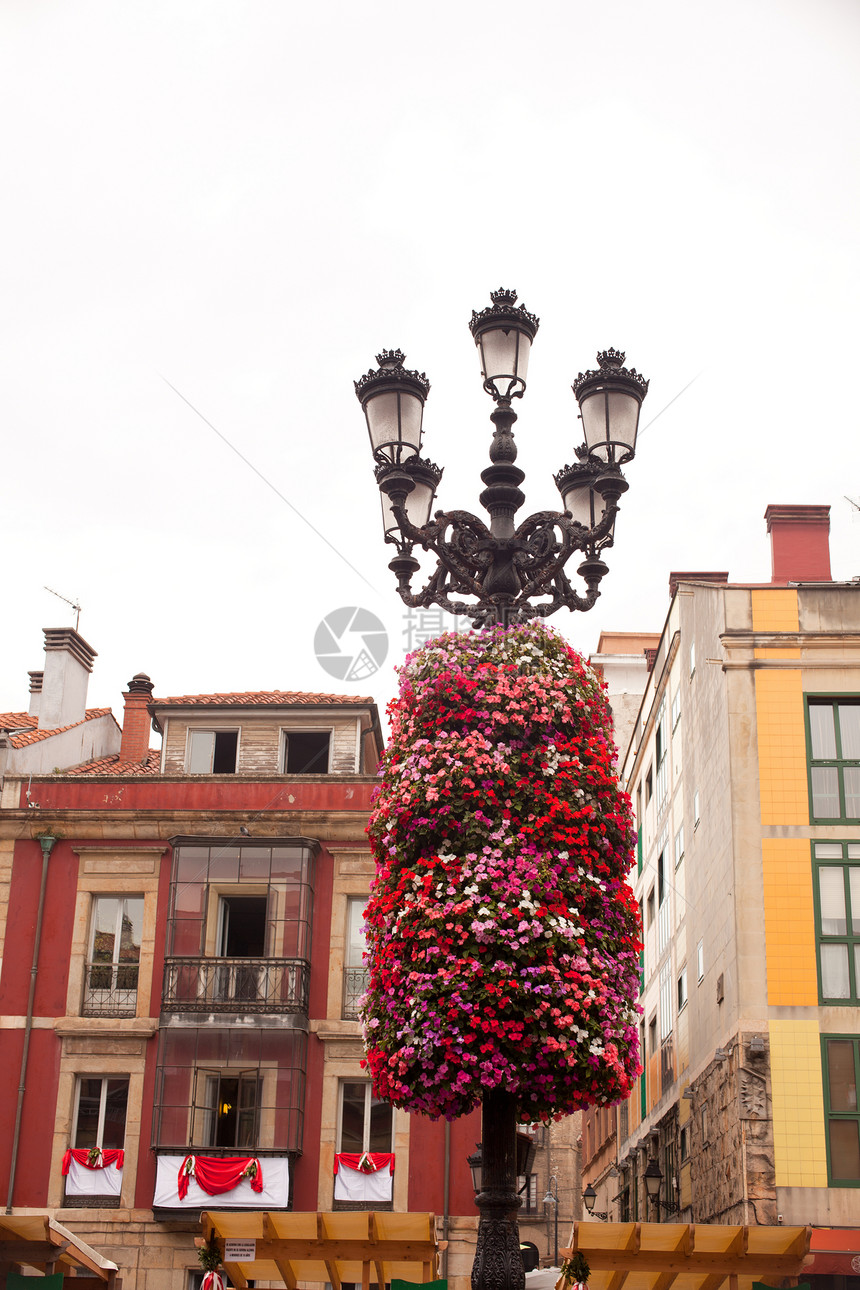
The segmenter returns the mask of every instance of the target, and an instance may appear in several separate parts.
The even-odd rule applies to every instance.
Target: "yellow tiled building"
[[[619,1109],[617,1173],[601,1197],[612,1218],[655,1218],[643,1180],[652,1159],[661,1172],[660,1217],[702,1222],[856,1225],[860,1199],[860,583],[830,580],[828,506],[770,506],[765,514],[773,552],[773,579],[768,585],[730,584],[727,573],[673,573],[671,605],[622,769],[638,820],[638,856],[632,884],[644,918],[640,995],[644,1072],[629,1102]]]

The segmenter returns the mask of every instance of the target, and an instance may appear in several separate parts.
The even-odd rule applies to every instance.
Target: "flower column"
[[[369,831],[378,869],[366,915],[370,985],[362,1009],[368,1063],[377,1095],[417,1113],[454,1118],[484,1102],[482,1217],[472,1284],[478,1290],[521,1290],[524,1283],[516,1220],[515,1123],[548,1120],[593,1104],[610,1105],[626,1096],[640,1070],[637,1043],[637,910],[625,879],[634,854],[630,804],[614,777],[610,714],[598,679],[565,641],[541,625],[520,625],[440,638],[409,657],[401,673],[400,696],[391,707],[392,733]]]

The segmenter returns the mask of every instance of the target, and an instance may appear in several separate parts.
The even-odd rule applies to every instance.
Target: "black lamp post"
[[[354,384],[365,413],[382,501],[384,538],[398,550],[390,563],[402,601],[412,608],[434,605],[471,619],[478,626],[546,617],[560,609],[588,610],[595,604],[607,567],[600,556],[613,542],[619,499],[628,486],[620,467],[634,458],[640,409],[649,384],[636,370],[623,367],[625,354],[611,348],[598,354],[598,369],[579,375],[574,384],[586,441],[574,450],[578,461],[561,469],[555,477],[564,509],[539,511],[515,525],[515,515],[526,499],[520,488],[526,476],[515,464],[517,453],[512,427],[517,418],[511,402],[525,393],[528,357],[540,320],[517,303],[516,291],[491,292],[492,305],[472,315],[470,328],[480,353],[484,388],[497,404],[490,417],[494,427],[480,501],[491,517],[489,526],[469,511],[430,512],[443,470],[421,456],[424,405],[430,386],[425,374],[404,368],[405,356],[398,348],[377,354],[378,366]],[[416,545],[435,554],[437,565],[423,589],[412,592],[412,579],[421,566],[412,553]],[[576,550],[583,556],[577,570],[585,585],[579,592],[571,585],[564,567]]]
[[[517,525],[514,517],[525,500],[512,427],[517,419],[511,401],[524,395],[530,351],[540,320],[517,303],[516,291],[491,292],[492,305],[472,315],[470,329],[480,353],[483,386],[496,405],[490,417],[494,427],[480,501],[490,517],[489,525],[467,510],[430,512],[443,471],[423,456],[423,410],[430,386],[425,374],[405,368],[405,355],[398,348],[377,354],[378,367],[355,381],[356,394],[365,413],[382,505],[384,539],[397,549],[390,563],[402,601],[411,608],[438,606],[484,627],[549,616],[562,607],[584,611],[594,607],[607,567],[601,553],[612,545],[619,499],[628,486],[620,467],[634,458],[640,409],[649,384],[638,372],[624,368],[624,354],[612,348],[597,354],[598,368],[579,375],[572,387],[580,408],[585,442],[575,449],[576,462],[561,469],[555,477],[564,509],[538,511]],[[481,1213],[472,1279],[473,1290],[525,1290],[516,1214],[520,1204],[516,1189],[516,1131],[518,1104],[516,1095],[502,1088],[487,1091],[483,1098],[481,1177],[476,1203]],[[416,545],[436,555],[436,566],[422,590],[413,592],[411,583],[421,564],[412,554]],[[585,589],[575,590],[564,569],[575,550],[583,556],[577,570]]]
[[[558,1207],[559,1203],[558,1184],[557,1176],[551,1176],[548,1182],[547,1191],[544,1198],[544,1204],[551,1204],[554,1209],[554,1243],[553,1266],[558,1267]]]

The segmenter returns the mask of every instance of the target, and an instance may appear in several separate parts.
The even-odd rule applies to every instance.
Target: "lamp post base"
[[[516,1191],[516,1123],[517,1103],[513,1095],[498,1089],[484,1094],[482,1117],[482,1190],[476,1199],[480,1214],[475,1257],[471,1275],[471,1290],[525,1290],[525,1272],[521,1255],[517,1215],[520,1204]]]

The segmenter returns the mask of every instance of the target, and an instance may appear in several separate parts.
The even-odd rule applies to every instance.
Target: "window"
[[[341,1081],[341,1107],[338,1130],[338,1152],[391,1152],[393,1137],[393,1111],[390,1103],[376,1098],[372,1094],[371,1084],[367,1081]]]
[[[188,774],[232,774],[236,772],[237,762],[238,730],[190,730],[189,736],[187,764]]]
[[[680,719],[681,711],[681,697],[679,689],[675,694],[672,700],[671,711],[671,722],[673,731],[677,726]]]
[[[668,743],[666,725],[666,706],[664,700],[660,707],[657,717],[655,741],[656,784],[657,805],[658,810],[662,808],[668,792],[668,770],[667,749]]]
[[[680,1159],[682,1163],[688,1159],[689,1153],[689,1132],[687,1127],[680,1129]]]
[[[192,1139],[196,1144],[211,1148],[224,1148],[230,1150],[246,1150],[255,1148],[258,1142],[262,1079],[257,1068],[245,1071],[222,1071],[199,1068],[195,1072],[195,1085],[192,1112]]]
[[[708,1111],[707,1107],[703,1107],[701,1113],[701,1120],[702,1138],[703,1144],[708,1144],[708,1132],[709,1128],[708,1121]]]
[[[674,842],[674,860],[676,869],[683,860],[685,852],[684,843],[684,828],[682,824],[675,835]]]
[[[860,1185],[860,1108],[858,1104],[858,1091],[860,1087],[860,1040],[855,1036],[845,1037],[824,1037],[822,1041],[823,1051],[825,1105],[829,1180],[832,1185]]]
[[[522,1212],[533,1214],[538,1213],[537,1200],[537,1177],[534,1173],[527,1175],[521,1175],[517,1177],[517,1192],[522,1202]]]
[[[647,896],[647,924],[649,928],[653,924],[655,913],[655,890],[653,885]]]
[[[860,700],[838,699],[808,699],[808,714],[809,777],[812,815],[815,820],[860,820]]]
[[[331,733],[327,731],[298,731],[290,730],[284,732],[284,773],[289,774],[329,774]]]
[[[646,805],[650,802],[653,791],[653,769],[650,765],[646,773],[645,784],[645,797]]]
[[[269,1154],[281,1156],[302,1149],[307,1035],[303,1030],[245,1024],[224,1027],[207,1020],[204,1024],[167,1026],[160,1031],[155,1090],[152,1145],[163,1153],[188,1153],[191,1149],[217,1154]]]
[[[687,969],[686,965],[681,970],[677,979],[677,1000],[678,1012],[680,1013],[686,1005],[688,1000],[687,983]]]
[[[648,1047],[649,1055],[653,1056],[657,1051],[657,1020],[656,1015],[651,1018],[649,1025],[649,1045]]]
[[[96,896],[93,900],[92,918],[84,982],[83,1015],[136,1016],[140,952],[144,902],[142,897]]]
[[[671,963],[667,962],[662,968],[660,976],[660,1033],[661,1041],[667,1039],[672,1032],[673,1028],[672,996],[671,987]]]
[[[697,945],[697,974],[699,983],[703,980],[705,972],[704,965],[704,961],[703,940],[700,940]]]
[[[77,1083],[72,1147],[85,1148],[97,1147],[107,1149],[122,1148],[124,1144],[129,1082],[128,1078],[100,1077],[81,1077]]]
[[[814,889],[820,996],[822,1002],[860,1003],[860,843],[817,843],[813,844]]]
[[[347,921],[343,989],[342,1017],[346,1019],[357,1018],[360,1000],[366,989],[367,981],[367,969],[364,964],[365,938],[363,928],[364,909],[367,902],[367,896],[349,897],[347,904]]]

